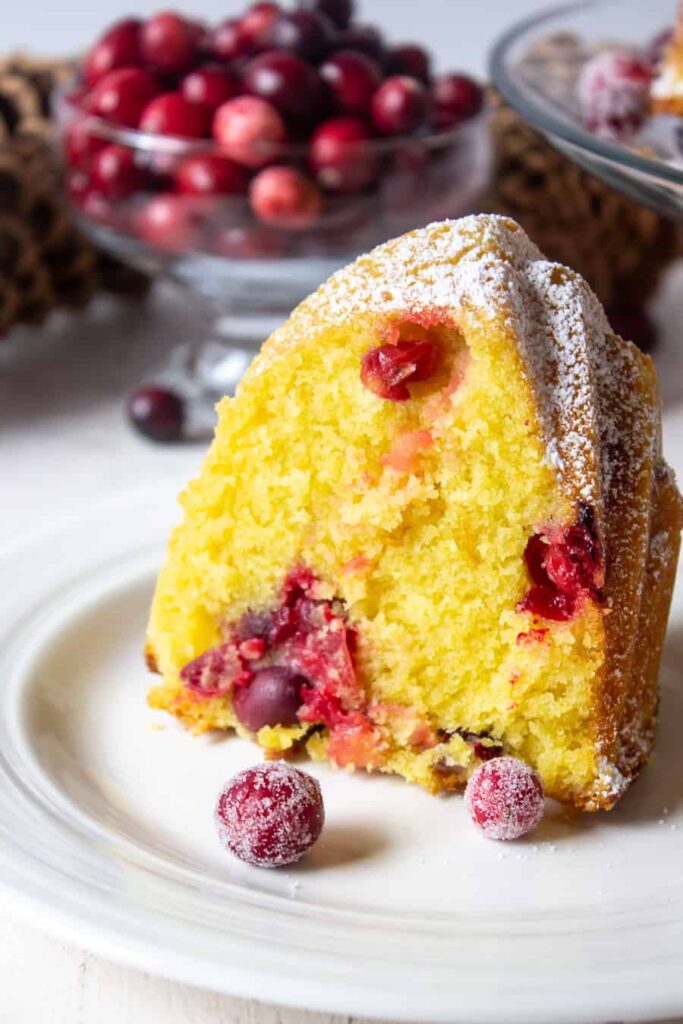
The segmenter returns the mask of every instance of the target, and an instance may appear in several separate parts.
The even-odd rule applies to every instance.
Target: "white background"
[[[196,469],[202,452],[197,446],[157,448],[133,436],[121,416],[121,396],[150,369],[158,365],[168,346],[201,333],[201,307],[181,303],[171,289],[163,287],[147,303],[123,305],[101,299],[79,317],[56,316],[47,330],[21,330],[0,345],[0,532],[5,535],[36,526],[110,491],[124,489],[138,482],[173,477],[179,485]],[[270,1008],[203,993],[111,965],[3,919],[0,907],[0,1024],[118,1024],[122,1021],[173,1024],[276,1024],[316,1024],[333,1018]],[[377,21],[397,41],[414,38],[431,44],[441,67],[459,67],[483,74],[487,47],[508,23],[544,5],[536,0],[428,0],[366,0],[361,7],[367,19]],[[74,0],[57,4],[54,0],[0,0],[2,50],[25,49],[40,53],[71,53],[83,48],[107,21],[131,11],[130,7],[115,0]],[[666,426],[669,449],[683,440],[683,414],[678,400],[681,369],[678,340],[683,311],[683,274],[671,277],[654,309],[663,329],[663,346],[658,359],[667,411]],[[233,3],[209,0],[184,7],[212,19],[238,10]],[[141,0],[135,13],[151,12],[160,5],[154,0]],[[263,998],[276,1000],[277,993],[263,993]]]

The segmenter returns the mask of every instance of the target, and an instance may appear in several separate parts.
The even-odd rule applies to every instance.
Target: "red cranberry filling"
[[[596,534],[593,508],[585,503],[580,503],[578,522],[560,531],[543,531],[530,537],[525,549],[524,558],[533,585],[518,606],[518,610],[556,621],[566,621],[574,615],[582,598],[599,599],[603,576],[601,554]]]
[[[361,382],[370,391],[382,398],[400,402],[410,399],[410,393],[406,384],[426,380],[435,372],[438,360],[438,348],[434,342],[427,340],[406,340],[373,348],[366,352],[361,363]]]

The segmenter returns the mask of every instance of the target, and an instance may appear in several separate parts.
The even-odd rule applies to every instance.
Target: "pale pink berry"
[[[272,159],[274,148],[285,139],[285,129],[283,121],[275,108],[265,100],[252,96],[239,96],[227,101],[219,107],[215,114],[213,124],[213,135],[226,155],[238,163],[248,167],[258,167]]]

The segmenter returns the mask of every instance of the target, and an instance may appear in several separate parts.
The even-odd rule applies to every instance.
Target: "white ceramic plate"
[[[499,1024],[653,1019],[683,1014],[683,696],[683,615],[675,613],[663,676],[662,728],[656,755],[643,778],[613,814],[570,818],[553,808],[532,841],[506,845],[486,841],[468,824],[460,798],[437,799],[397,781],[312,768],[322,782],[329,816],[317,849],[297,868],[269,872],[244,866],[220,850],[213,832],[212,811],[217,789],[236,769],[259,760],[255,747],[237,740],[193,739],[173,722],[148,710],[144,698],[148,680],[141,654],[147,607],[173,501],[157,489],[125,496],[101,508],[85,506],[77,519],[0,550],[0,882],[7,900],[30,915],[31,921],[112,959],[220,991],[313,1009],[404,1019]]]

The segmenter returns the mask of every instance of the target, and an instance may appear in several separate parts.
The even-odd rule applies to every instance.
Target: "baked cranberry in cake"
[[[395,344],[383,345],[369,350],[363,357],[361,365],[361,383],[369,390],[384,399],[400,402],[408,400],[411,396],[407,384],[429,379],[435,371],[438,361],[438,347],[433,341],[421,340],[419,341],[401,341]]]
[[[543,531],[530,537],[525,548],[524,558],[533,586],[519,604],[518,610],[556,621],[566,621],[575,614],[583,598],[599,599],[603,576],[603,569],[598,538],[595,533],[594,514],[590,506],[582,503],[579,510],[579,521],[562,530]]]

